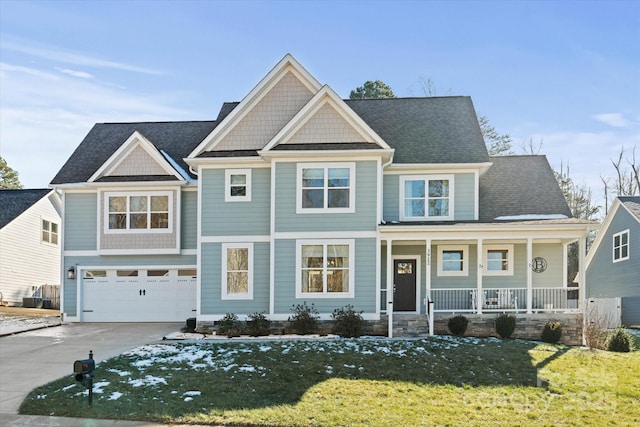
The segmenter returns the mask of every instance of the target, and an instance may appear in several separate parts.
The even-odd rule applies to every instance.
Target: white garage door
[[[196,269],[164,269],[160,267],[156,269],[93,269],[84,271],[81,293],[82,307],[82,322],[183,322],[196,315]]]

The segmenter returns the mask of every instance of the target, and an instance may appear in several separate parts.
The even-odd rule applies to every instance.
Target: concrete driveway
[[[72,373],[74,360],[88,358],[89,350],[93,350],[96,363],[120,354],[138,346],[162,340],[163,337],[180,330],[185,324],[175,323],[74,323],[0,337],[0,414],[16,414],[22,401],[30,391],[36,387]]]

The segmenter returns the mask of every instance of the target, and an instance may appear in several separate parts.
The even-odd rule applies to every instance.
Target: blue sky
[[[471,95],[478,113],[487,116],[498,131],[512,135],[515,151],[532,140],[555,168],[569,164],[572,178],[591,187],[597,202],[603,205],[601,176],[614,175],[610,162],[624,146],[627,151],[640,144],[640,1],[306,1],[30,1],[0,0],[0,153],[17,172],[26,188],[45,187],[95,122],[215,119],[223,101],[239,101],[287,53],[292,53],[320,82],[328,84],[343,97],[366,80],[383,80],[400,96],[422,96],[419,79],[432,79],[439,95]]]

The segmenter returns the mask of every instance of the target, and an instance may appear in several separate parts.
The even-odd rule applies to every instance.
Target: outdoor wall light
[[[75,279],[76,278],[76,274],[74,266],[72,266],[68,269],[67,274],[67,278],[71,280]]]

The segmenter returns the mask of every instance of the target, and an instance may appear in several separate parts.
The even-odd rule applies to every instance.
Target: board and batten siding
[[[640,296],[640,224],[620,205],[608,228],[604,230],[605,234],[597,249],[586,271],[587,279],[587,297],[629,297]],[[629,259],[613,263],[613,235],[624,231],[629,229]]]
[[[202,191],[201,204],[201,224],[202,236],[229,236],[252,235],[268,235],[270,231],[270,168],[253,168],[251,172],[251,201],[241,202],[225,202],[225,169],[204,169],[201,178],[202,182],[200,187]]]
[[[161,267],[166,266],[176,267],[177,266],[185,266],[185,268],[191,268],[197,265],[197,259],[196,255],[172,255],[110,256],[66,256],[64,259],[64,272],[66,272],[71,265],[76,267],[76,279],[69,280],[64,273],[63,297],[63,307],[60,309],[68,316],[74,317],[78,315],[77,308],[77,291],[79,271],[87,266],[96,269],[103,267],[106,269],[118,268],[127,269],[137,269],[142,266],[146,267],[155,266]]]
[[[64,251],[83,250],[97,250],[97,194],[93,193],[66,193],[64,199],[65,206],[64,209]]]
[[[276,232],[313,232],[336,231],[375,231],[377,226],[377,161],[356,161],[355,192],[355,213],[336,213],[296,214],[297,192],[296,185],[297,163],[279,162],[275,164],[276,170],[276,189],[275,224]],[[322,162],[317,164],[322,167]]]
[[[61,253],[60,249],[61,235],[58,235],[58,245],[42,241],[42,219],[58,224],[58,234],[61,229],[59,206],[55,207],[50,198],[54,197],[50,195],[42,198],[17,217],[0,229],[0,291],[2,295],[2,302],[12,305],[22,305],[24,297],[31,297],[35,291],[43,285],[60,285],[60,261]]]
[[[471,173],[454,173],[454,221],[472,220],[476,219],[476,183],[475,174]],[[400,204],[400,179],[402,175],[394,174],[385,174],[383,180],[384,203],[383,206],[383,221],[388,222],[399,221],[402,207]],[[431,174],[424,174],[416,173],[410,175],[423,176],[427,179]]]
[[[247,315],[258,312],[268,313],[269,309],[269,243],[253,242],[253,299],[241,300],[222,300],[222,291],[221,286],[222,276],[221,253],[222,243],[203,243],[201,250],[201,301],[200,314],[205,315],[223,315],[227,313],[232,313],[238,315]]]
[[[276,262],[275,267],[275,314],[292,315],[292,306],[306,302],[308,306],[312,303],[321,314],[331,314],[334,309],[345,307],[350,303],[356,311],[363,311],[367,313],[376,313],[376,257],[377,245],[375,239],[361,238],[355,239],[355,259],[352,264],[355,268],[354,281],[354,298],[314,298],[306,296],[300,299],[296,298],[296,239],[280,239],[275,241]]]

